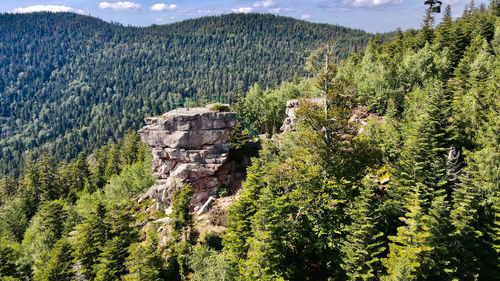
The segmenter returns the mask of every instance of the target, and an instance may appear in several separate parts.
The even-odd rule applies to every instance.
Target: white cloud
[[[127,1],[121,1],[117,2],[112,2],[114,3],[108,2],[100,2],[99,4],[99,8],[102,9],[121,10],[137,10],[141,8],[141,5],[133,2]]]
[[[272,0],[264,0],[262,1],[258,1],[253,4],[254,7],[257,8],[265,8],[272,7],[276,5]]]
[[[170,5],[162,3],[158,3],[151,6],[150,10],[151,9],[153,11],[172,11],[177,9],[179,7],[175,4],[170,4]]]
[[[283,9],[281,8],[271,8],[273,9],[269,9],[268,12],[271,13],[278,13]]]
[[[44,11],[51,12],[73,12],[84,13],[84,11],[82,10],[75,10],[74,8],[66,6],[60,5],[31,5],[33,6],[23,7],[17,8],[13,10],[13,13],[25,13],[40,12]]]
[[[232,12],[237,13],[251,13],[253,10],[253,8],[249,7],[242,7],[238,8],[232,9]]]
[[[403,2],[403,0],[355,0],[353,1],[344,1],[345,4],[350,3],[351,5],[352,6],[357,8],[364,7],[372,7],[379,6],[392,3],[393,4],[399,4]]]
[[[302,14],[301,17],[302,21],[303,20],[311,19],[312,16],[309,14]]]

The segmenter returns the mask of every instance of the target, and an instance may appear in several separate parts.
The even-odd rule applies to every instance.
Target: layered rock
[[[150,188],[142,198],[150,198],[165,206],[169,206],[171,196],[175,189],[190,183],[195,191],[192,202],[194,206],[200,206],[223,185],[232,186],[237,179],[233,175],[236,169],[235,163],[228,161],[229,153],[229,143],[228,139],[230,132],[236,121],[234,112],[229,112],[229,108],[226,104],[223,108],[218,108],[220,112],[213,111],[210,106],[203,108],[181,108],[173,110],[158,117],[151,117],[144,119],[147,125],[138,131],[141,137],[153,154],[153,163],[152,168],[157,179],[155,185]]]

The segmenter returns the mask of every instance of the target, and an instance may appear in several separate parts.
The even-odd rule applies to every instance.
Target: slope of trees
[[[500,3],[495,0],[487,7],[468,6],[461,17],[453,20],[447,7],[443,21],[434,27],[435,6],[430,7],[422,30],[398,33],[392,42],[371,41],[365,51],[352,55],[345,61],[336,61],[330,48],[321,49],[310,57],[308,65],[315,65],[318,58],[331,56],[327,68],[314,68],[313,78],[284,83],[272,90],[262,90],[256,84],[234,106],[257,132],[270,135],[247,171],[248,175],[228,212],[225,234],[197,237],[189,204],[193,191],[190,186],[180,187],[173,197],[172,212],[162,230],[148,224],[166,215],[152,210],[150,202],[139,204],[130,199],[152,184],[149,155],[134,133],[129,133],[122,141],[96,149],[88,156],[82,154],[70,163],[58,162],[48,154],[26,157],[24,173],[18,178],[3,177],[0,184],[0,277],[9,280],[327,280],[497,280],[500,275],[500,211]],[[273,134],[284,113],[269,101],[321,94],[327,107],[302,100],[297,130],[281,135]],[[383,116],[369,121],[360,134],[359,123],[349,120],[355,107],[364,107]],[[233,138],[240,141],[248,135],[239,127]],[[461,39],[453,45],[441,37]],[[168,234],[161,242],[159,231]],[[257,109],[267,114],[254,115]]]
[[[500,148],[500,75],[500,2],[492,1],[489,7],[469,5],[459,19],[453,20],[449,8],[445,8],[443,22],[433,26],[436,9],[430,7],[421,30],[395,33],[395,40],[389,42],[371,41],[365,51],[324,69],[324,56],[334,56],[324,48],[313,54],[308,64],[315,71],[313,80],[326,99],[328,109],[303,101],[298,115],[301,122],[297,131],[264,143],[259,159],[254,160],[240,195],[229,211],[227,229],[223,237],[224,248],[218,255],[227,256],[238,272],[234,280],[497,280],[500,273],[498,254],[498,201],[500,189],[500,164],[498,152]],[[358,136],[356,124],[349,121],[351,109],[360,105],[385,117],[382,121],[375,119],[366,126],[364,133]],[[254,126],[264,133],[266,128]],[[265,120],[261,117],[253,125]]]
[[[294,75],[302,76],[306,73],[295,67],[303,64],[309,50],[313,50],[329,38],[340,38],[336,53],[343,58],[364,48],[371,36],[365,32],[332,25],[316,24],[271,15],[235,14],[189,20],[173,24],[140,28],[111,24],[91,17],[68,13],[35,13],[31,14],[0,14],[0,174],[18,175],[25,150],[47,151],[59,160],[70,161],[80,152],[90,153],[94,149],[121,138],[129,128],[138,129],[144,117],[159,114],[183,105],[192,106],[212,101],[231,102],[237,93],[246,91],[249,86],[257,82],[264,88],[274,86],[285,80],[291,80]]]

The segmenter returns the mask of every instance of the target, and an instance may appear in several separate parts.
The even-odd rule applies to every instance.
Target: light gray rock
[[[149,117],[145,119],[146,126],[137,131],[153,154],[152,168],[157,181],[140,199],[149,198],[156,200],[165,207],[169,206],[171,197],[175,189],[190,183],[195,191],[192,202],[194,206],[201,206],[210,196],[215,194],[217,188],[222,185],[230,186],[235,168],[228,163],[229,151],[229,143],[228,139],[232,128],[236,122],[235,114],[229,111],[229,106],[224,104],[222,112],[212,111],[210,105],[203,108],[180,108],[169,112],[157,117]]]
[[[215,201],[215,198],[212,196],[210,196],[205,203],[201,206],[197,212],[198,217],[199,216],[208,211],[209,211]]]

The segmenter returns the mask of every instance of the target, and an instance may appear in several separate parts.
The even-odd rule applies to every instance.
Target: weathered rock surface
[[[141,199],[150,198],[165,206],[170,205],[170,198],[175,189],[190,183],[195,191],[192,201],[194,206],[200,206],[223,185],[230,186],[237,184],[233,181],[239,181],[235,175],[236,169],[236,163],[228,161],[229,153],[229,144],[228,139],[230,132],[236,121],[234,112],[229,112],[229,108],[226,104],[222,112],[211,111],[210,106],[203,108],[178,108],[158,117],[151,117],[144,119],[147,125],[138,131],[141,137],[153,154],[153,163],[152,168],[157,181],[146,193]]]
[[[288,101],[287,100],[286,108],[286,112],[287,116],[281,128],[279,129],[283,132],[290,131],[295,131],[296,127],[297,121],[298,120],[296,114],[297,110],[300,108],[298,99],[293,99]],[[323,105],[324,103],[324,99],[322,98],[310,98],[305,101],[315,104],[319,105]]]

